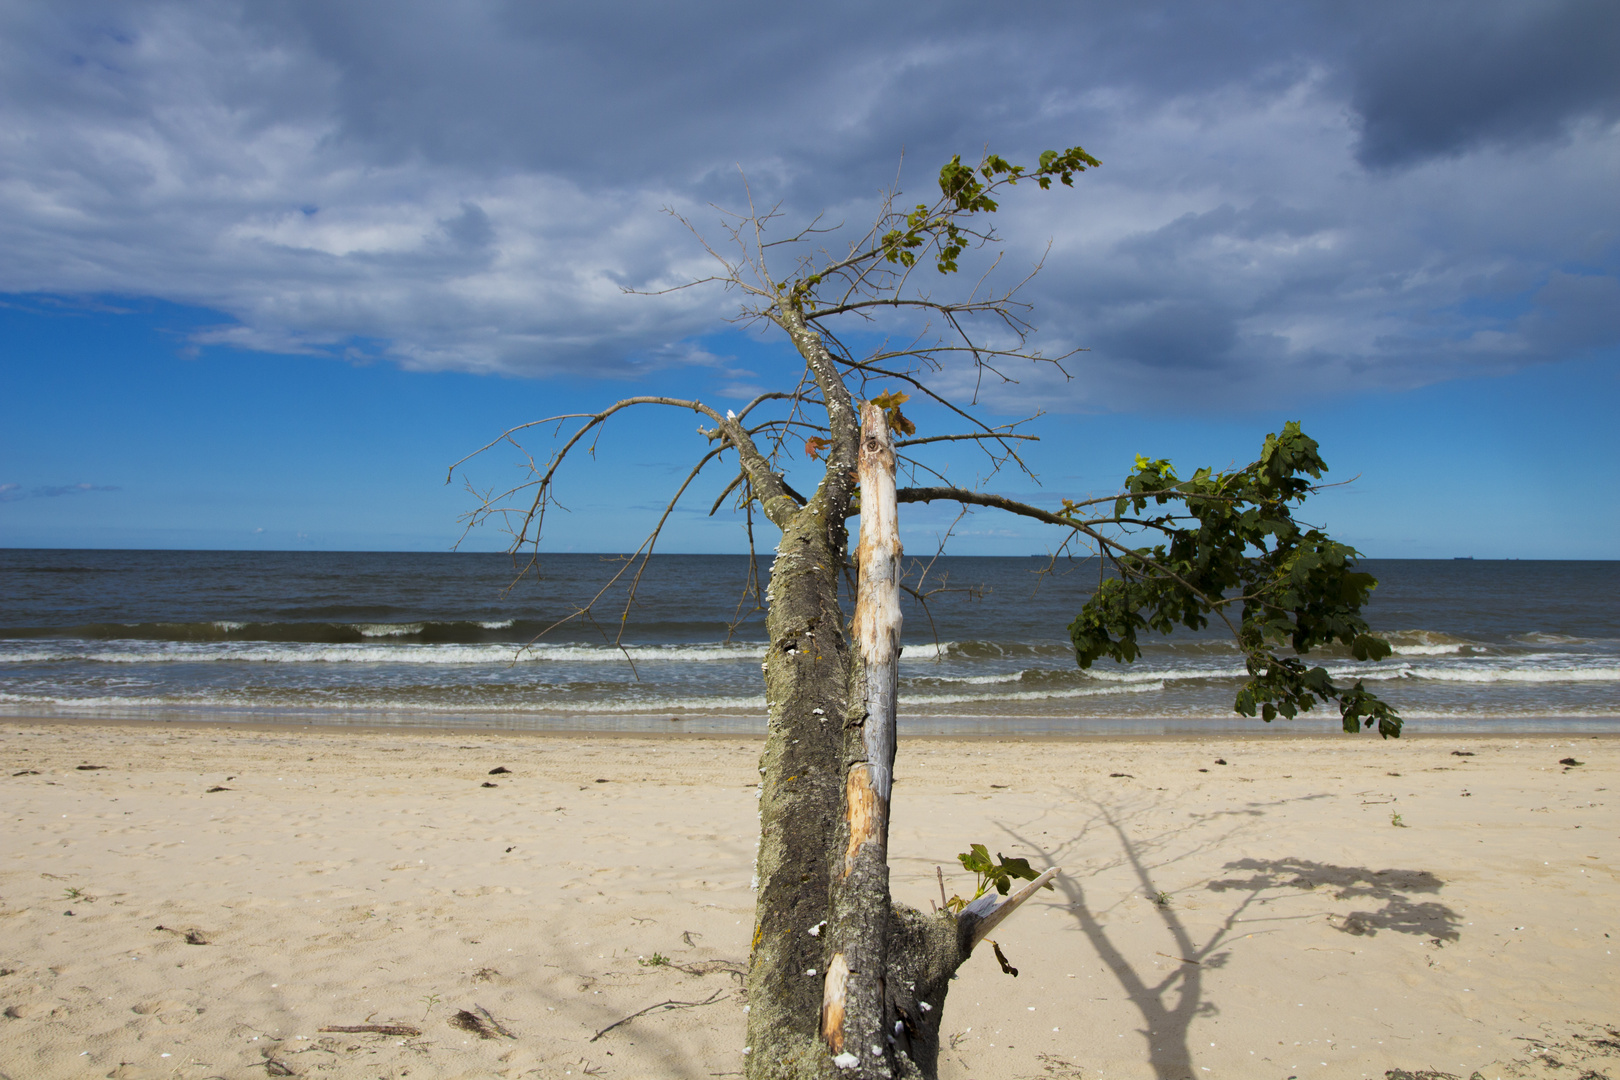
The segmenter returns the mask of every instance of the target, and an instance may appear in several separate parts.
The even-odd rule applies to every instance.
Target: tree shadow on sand
[[[1229,955],[1219,951],[1240,919],[1245,902],[1206,941],[1197,941],[1169,902],[1154,903],[1152,909],[1173,939],[1176,965],[1164,975],[1139,970],[1111,938],[1104,923],[1112,906],[1096,910],[1089,904],[1080,875],[1063,874],[1052,881],[1067,903],[1062,903],[1144,1021],[1137,1030],[1146,1043],[1149,1060],[1157,1080],[1190,1080],[1197,1075],[1189,1045],[1189,1029],[1195,1017],[1217,1014],[1219,1008],[1203,996],[1204,971],[1222,967]],[[1037,851],[1047,866],[1081,846],[1095,826],[1111,834],[1142,889],[1140,896],[1148,898],[1169,897],[1161,888],[1156,872],[1199,852],[1229,841],[1242,823],[1174,857],[1167,855],[1167,846],[1186,831],[1178,828],[1152,837],[1134,837],[1128,828],[1133,812],[1094,801],[1094,816],[1076,837],[1054,849],[1045,851],[1035,839],[1007,829],[1010,838]],[[1253,806],[1211,817],[1259,818],[1264,811]],[[1091,877],[1119,861],[1092,867],[1085,876]]]
[[[1225,864],[1224,869],[1253,872],[1247,877],[1210,881],[1206,887],[1213,892],[1241,891],[1255,898],[1264,893],[1284,889],[1314,890],[1324,886],[1333,889],[1336,900],[1383,902],[1378,911],[1355,911],[1336,918],[1332,925],[1343,933],[1368,937],[1385,930],[1452,942],[1459,940],[1460,917],[1455,911],[1436,901],[1414,901],[1409,893],[1438,893],[1444,882],[1428,871],[1392,869],[1374,870],[1358,867],[1345,867],[1296,858],[1269,860],[1243,859]]]
[[[1231,954],[1224,950],[1256,921],[1288,922],[1321,917],[1262,915],[1257,911],[1281,896],[1329,886],[1337,899],[1382,902],[1379,910],[1354,912],[1331,923],[1342,932],[1367,936],[1385,930],[1449,941],[1458,940],[1458,914],[1436,901],[1414,900],[1411,894],[1436,894],[1444,883],[1428,871],[1382,870],[1338,866],[1296,858],[1269,860],[1244,859],[1224,864],[1224,869],[1251,873],[1202,883],[1209,892],[1238,894],[1220,923],[1200,939],[1187,926],[1168,892],[1162,890],[1160,874],[1182,860],[1237,842],[1245,827],[1288,800],[1280,800],[1204,816],[1201,825],[1223,818],[1232,823],[1172,856],[1171,843],[1187,840],[1187,829],[1171,829],[1155,835],[1134,835],[1131,819],[1149,816],[1155,807],[1126,808],[1094,801],[1094,815],[1078,835],[1052,849],[1044,849],[1036,838],[1002,826],[1011,839],[1034,850],[1047,866],[1080,849],[1094,828],[1111,834],[1123,857],[1080,874],[1062,874],[1052,882],[1065,899],[1064,906],[1140,1015],[1149,1061],[1157,1080],[1189,1080],[1201,1074],[1190,1050],[1190,1027],[1196,1017],[1219,1014],[1218,1005],[1206,997],[1203,974],[1223,966]],[[1144,897],[1155,901],[1150,908],[1175,943],[1173,953],[1160,954],[1177,963],[1169,972],[1149,972],[1145,963],[1139,969],[1111,938],[1104,922],[1114,904],[1098,910],[1089,905],[1082,879],[1122,864],[1130,868]],[[1187,892],[1199,886],[1194,884],[1176,891]]]

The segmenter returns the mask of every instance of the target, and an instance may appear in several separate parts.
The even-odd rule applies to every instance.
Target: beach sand
[[[745,1043],[743,970],[750,938],[758,740],[0,721],[0,1073],[12,1080],[61,1077],[694,1077],[738,1075]],[[1065,868],[1058,891],[1040,894],[994,935],[1019,976],[1008,977],[984,946],[962,970],[946,1003],[944,1077],[1384,1077],[1386,1072],[1620,1078],[1620,797],[1620,741],[1587,737],[1302,737],[1269,733],[1192,739],[904,740],[900,750],[892,845],[895,897],[926,909],[938,896],[936,865],[956,892],[972,888],[954,858],[971,843]],[[323,1032],[322,1028],[404,1024],[400,1034]]]

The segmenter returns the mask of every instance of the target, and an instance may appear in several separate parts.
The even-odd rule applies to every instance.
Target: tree
[[[728,216],[724,251],[698,237],[721,268],[708,282],[741,293],[741,320],[785,333],[803,362],[782,385],[735,412],[672,397],[631,397],[593,414],[554,417],[503,433],[497,444],[539,424],[573,427],[547,460],[511,490],[483,494],[470,522],[505,517],[515,548],[536,551],[560,467],[619,413],[648,404],[693,411],[708,445],[623,573],[638,582],[665,521],[705,468],[733,454],[736,474],[714,506],[734,495],[752,536],[756,509],[781,533],[769,576],[765,680],[769,718],[761,771],[758,897],[750,960],[749,1077],[934,1077],[948,981],[988,930],[1054,875],[974,846],[961,860],[979,875],[981,896],[927,914],[891,902],[886,858],[902,579],[896,515],[898,504],[942,501],[1018,514],[1060,529],[1059,554],[1088,548],[1104,567],[1096,592],[1069,628],[1079,664],[1138,656],[1138,634],[1223,621],[1243,650],[1250,677],[1233,704],[1245,716],[1292,717],[1320,702],[1337,702],[1345,730],[1399,736],[1400,718],[1358,682],[1345,687],[1300,658],[1318,645],[1342,643],[1360,660],[1389,655],[1359,613],[1376,581],[1355,567],[1356,552],[1293,517],[1326,468],[1315,443],[1293,423],[1266,438],[1260,457],[1246,468],[1178,477],[1168,461],[1140,459],[1118,495],[1043,508],[944,482],[913,447],[968,441],[983,449],[991,469],[1022,468],[1022,422],[992,425],[979,418],[975,400],[953,400],[931,381],[947,371],[1001,379],[1012,363],[1065,364],[1032,348],[1019,289],[987,290],[988,271],[959,298],[937,299],[926,283],[955,275],[966,258],[1001,261],[990,218],[1015,186],[1068,187],[1097,160],[1077,146],[1023,167],[990,153],[970,167],[955,156],[940,172],[935,200],[901,208],[891,193],[870,228],[830,252],[821,223],[769,240],[778,214],[752,208]],[[902,409],[914,401],[963,429],[921,435]],[[792,487],[787,472],[794,462],[817,469],[818,482],[808,496]],[[839,578],[852,568],[857,574],[853,619],[840,607]],[[847,521],[861,515],[858,567],[849,567]],[[897,464],[936,483],[896,487]],[[875,334],[909,326],[910,339],[898,346]],[[1015,878],[1030,883],[1003,901]]]

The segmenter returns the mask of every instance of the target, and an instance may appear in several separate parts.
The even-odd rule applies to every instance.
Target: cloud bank
[[[198,335],[199,344],[390,359],[408,367],[525,375],[632,375],[652,365],[713,362],[698,344],[733,311],[734,298],[709,289],[636,297],[708,273],[703,254],[665,206],[709,226],[708,202],[739,203],[741,167],[756,196],[800,221],[819,211],[860,222],[905,152],[904,186],[922,193],[942,160],[989,145],[1015,159],[1080,142],[1106,163],[1070,192],[1009,200],[1001,227],[1019,266],[1050,252],[1031,293],[1047,347],[1088,347],[1070,384],[1037,374],[1007,394],[1061,409],[1295,399],[1373,386],[1399,388],[1614,349],[1620,336],[1620,65],[1620,9],[1606,0],[1339,5],[1027,3],[1011,14],[964,3],[769,10],[741,3],[576,5],[307,2],[30,4],[12,0],[0,12],[0,292],[154,297],[217,309],[233,320]]]
[[[10,502],[30,498],[53,498],[97,492],[114,492],[123,490],[120,486],[84,483],[65,485],[43,485],[25,489],[20,483],[0,483],[0,502]]]

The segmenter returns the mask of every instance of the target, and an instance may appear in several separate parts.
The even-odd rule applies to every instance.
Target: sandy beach
[[[0,725],[0,1012],[0,1073],[7,1077],[710,1077],[741,1073],[758,740],[563,736],[8,720]],[[972,887],[953,857],[973,842],[1065,869],[1058,891],[1042,894],[995,934],[1019,977],[1007,976],[986,949],[964,968],[947,1002],[944,1077],[1384,1077],[1391,1070],[1484,1077],[1620,1077],[1620,888],[1615,800],[1620,741],[1588,737],[1299,737],[1270,734],[1196,739],[906,740],[900,750],[893,845],[895,897],[926,909],[937,898],[936,865],[955,891]]]

